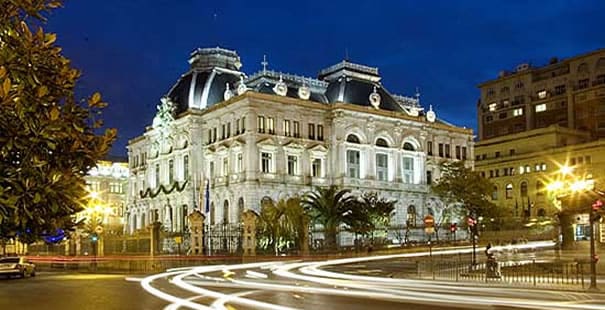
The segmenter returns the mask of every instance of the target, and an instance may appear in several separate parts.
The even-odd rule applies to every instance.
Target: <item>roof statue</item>
[[[429,105],[429,110],[426,114],[426,117],[427,121],[431,122],[435,122],[436,118],[436,115],[432,108],[432,105]]]
[[[168,130],[174,120],[175,106],[169,98],[165,96],[160,99],[161,103],[157,107],[157,111],[152,124],[153,128],[159,129],[161,136],[168,136]]]
[[[229,83],[226,83],[226,88],[223,95],[225,101],[231,99],[234,95],[230,87]]]
[[[274,86],[273,91],[277,94],[281,96],[286,96],[288,88],[284,81],[283,82],[283,78],[280,74],[279,82]]]
[[[307,100],[310,98],[311,92],[310,88],[308,87],[306,82],[303,81],[303,85],[298,89],[298,94],[299,98],[306,100]]]
[[[240,79],[239,83],[237,87],[237,94],[240,95],[241,95],[247,91],[248,91],[248,89],[245,83],[243,75],[240,75]]]
[[[379,108],[381,101],[381,97],[379,93],[377,92],[377,88],[375,85],[373,88],[373,92],[370,94],[369,99],[370,103],[375,109],[379,109]]]

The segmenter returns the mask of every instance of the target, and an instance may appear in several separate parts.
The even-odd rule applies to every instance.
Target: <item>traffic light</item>
[[[453,233],[457,231],[457,224],[455,223],[451,223],[450,227],[450,231]]]

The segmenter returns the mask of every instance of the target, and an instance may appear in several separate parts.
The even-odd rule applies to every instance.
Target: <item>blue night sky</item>
[[[223,47],[236,50],[242,59],[242,70],[249,74],[260,70],[263,54],[267,55],[270,69],[313,77],[323,68],[340,61],[347,55],[350,61],[378,67],[386,89],[395,94],[413,95],[416,87],[420,88],[422,106],[432,104],[438,116],[456,125],[476,128],[476,104],[479,93],[476,84],[496,77],[500,70],[510,70],[523,61],[542,66],[553,56],[563,58],[605,47],[605,1],[374,1],[274,1],[128,0],[78,1],[68,0],[63,8],[50,13],[47,30],[58,33],[58,43],[64,48],[64,53],[83,74],[77,89],[81,97],[98,90],[110,105],[105,112],[106,126],[119,128],[119,137],[111,153],[115,155],[125,155],[127,141],[141,134],[151,122],[159,100],[188,68],[187,58],[196,47]]]

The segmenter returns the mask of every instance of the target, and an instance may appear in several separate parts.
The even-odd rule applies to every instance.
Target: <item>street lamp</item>
[[[595,228],[594,230],[595,221],[600,218],[599,212],[603,206],[603,202],[600,199],[604,197],[603,193],[594,189],[594,181],[589,179],[580,178],[573,175],[573,168],[566,165],[560,167],[558,178],[550,182],[546,187],[547,191],[553,193],[555,201],[552,202],[559,208],[563,207],[558,203],[564,199],[569,199],[570,205],[574,198],[583,198],[578,196],[580,194],[592,194],[588,201],[592,201],[591,209],[589,215],[590,257],[590,268],[591,276],[589,289],[597,290],[596,275],[596,264],[598,260],[595,247]],[[585,211],[585,207],[586,199],[580,199],[580,210]],[[562,224],[560,219],[559,230],[562,229]],[[561,209],[558,216],[561,219]],[[561,239],[561,232],[559,232],[559,239]],[[598,199],[594,199],[595,195]]]

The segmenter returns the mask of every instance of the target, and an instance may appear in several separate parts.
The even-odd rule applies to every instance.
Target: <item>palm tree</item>
[[[318,223],[322,225],[324,229],[325,244],[327,249],[333,250],[337,248],[336,238],[338,226],[344,222],[345,217],[351,212],[351,204],[348,203],[351,198],[349,189],[344,189],[340,190],[337,186],[333,185],[329,187],[316,187],[313,191],[306,193],[302,201],[303,206],[312,219],[314,223]]]
[[[301,205],[299,197],[282,199],[275,203],[271,201],[264,202],[262,206],[260,216],[259,215],[261,233],[266,239],[267,247],[272,248],[277,255],[281,247],[289,248],[292,244],[300,250],[302,250],[304,245],[307,241],[306,235],[309,219]]]

